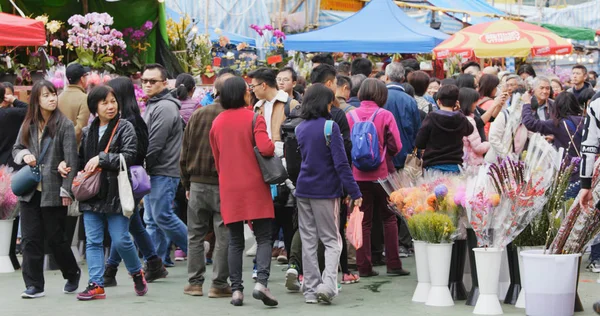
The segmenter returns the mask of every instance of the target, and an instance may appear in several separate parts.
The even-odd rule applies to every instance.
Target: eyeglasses
[[[276,78],[276,80],[278,83],[281,82],[287,83],[293,81],[289,78]]]
[[[265,82],[261,82],[255,85],[253,84],[249,84],[248,86],[250,90],[252,90],[256,87],[261,85]]]
[[[166,80],[148,79],[141,79],[142,84],[147,84],[149,83],[150,85],[154,85],[159,82],[163,82]]]

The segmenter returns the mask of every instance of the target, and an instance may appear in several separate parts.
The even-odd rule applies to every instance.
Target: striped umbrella
[[[433,51],[435,58],[442,59],[455,55],[459,55],[465,58],[477,57],[482,58],[515,57],[540,56],[571,54],[573,47],[571,43],[550,31],[539,26],[523,22],[501,20],[474,25],[468,27],[455,34],[437,46]]]

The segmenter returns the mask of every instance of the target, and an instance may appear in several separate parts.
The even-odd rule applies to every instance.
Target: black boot
[[[152,282],[158,279],[162,278],[166,278],[168,274],[168,272],[164,266],[162,261],[159,257],[156,257],[149,259],[147,263],[147,268],[145,272],[145,277],[147,282]]]
[[[117,267],[110,265],[107,264],[105,268],[105,272],[103,277],[104,281],[104,287],[112,287],[117,286],[116,276],[118,269]]]

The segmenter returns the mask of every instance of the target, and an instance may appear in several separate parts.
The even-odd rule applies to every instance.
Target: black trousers
[[[21,268],[20,264],[16,255],[16,244],[18,232],[19,222],[19,218],[18,216],[14,219],[11,238],[11,242],[9,250],[9,256],[12,263],[14,269],[17,270]]]
[[[294,208],[292,207],[286,207],[278,203],[274,203],[275,218],[272,222],[272,241],[278,240],[279,232],[280,228],[282,229],[284,238],[285,249],[289,256],[291,249],[292,240],[295,232],[293,220]]]
[[[67,207],[40,207],[41,192],[36,192],[30,202],[20,202],[21,212],[21,217],[23,264],[22,267],[23,277],[26,287],[33,286],[43,291],[45,285],[43,272],[44,256],[44,243],[46,242],[58,265],[62,273],[64,279],[72,279],[76,277],[79,271],[79,268],[72,252],[65,233],[65,227],[67,212]]]

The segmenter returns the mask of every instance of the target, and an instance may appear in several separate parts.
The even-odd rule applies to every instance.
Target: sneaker
[[[305,303],[310,304],[317,304],[318,302],[317,298],[315,297],[306,297],[305,299]]]
[[[337,284],[338,292],[339,294],[342,290],[342,285],[343,284],[339,283]]]
[[[595,273],[600,273],[600,262],[594,261],[593,261],[585,268],[589,271]]]
[[[184,288],[184,293],[185,295],[196,296],[203,296],[203,292],[202,285],[196,284],[187,284]]]
[[[351,284],[358,283],[360,279],[360,277],[359,276],[352,273],[346,273],[348,274],[343,274],[341,284]]]
[[[387,276],[406,276],[410,275],[410,272],[405,270],[401,268],[397,269],[388,269],[387,272]]]
[[[99,299],[105,299],[106,295],[103,287],[100,286],[95,283],[89,283],[88,287],[82,292],[77,295],[77,299],[80,300],[85,301]]]
[[[210,258],[206,258],[206,265],[211,265],[213,264],[213,260]]]
[[[257,279],[257,268],[256,259],[252,260],[254,261],[253,271],[252,276],[252,278],[256,283]]]
[[[380,274],[375,270],[372,270],[368,273],[364,273],[366,274],[360,273],[359,272],[359,276],[362,278],[365,278],[377,276]]]
[[[400,246],[399,249],[399,257],[402,258],[406,258],[410,256],[410,252],[409,251],[406,247],[402,246]]]
[[[175,265],[172,261],[170,257],[166,257],[166,258],[163,263],[164,265],[164,267],[171,268],[169,267],[174,267]]]
[[[136,295],[140,296],[144,296],[146,294],[148,290],[147,283],[144,276],[144,273],[145,272],[141,271],[137,273],[132,275],[132,276],[134,283],[134,289],[136,293]]]
[[[323,303],[328,305],[332,303],[331,302],[333,298],[334,297],[324,292],[318,292],[317,295],[317,299],[319,303]]]
[[[144,270],[144,276],[147,282],[151,283],[159,279],[168,277],[168,272],[164,265],[162,261],[159,257],[154,257],[148,261]],[[107,285],[105,282],[105,288]]]
[[[68,294],[74,294],[78,288],[81,275],[81,270],[79,270],[76,275],[76,276],[71,279],[68,280],[63,289],[63,293]]]
[[[288,263],[288,259],[287,252],[285,249],[286,248],[281,248],[279,255],[277,257],[277,261],[281,264],[286,264]]]
[[[26,299],[33,298],[39,298],[45,296],[45,294],[43,290],[35,288],[34,286],[29,286],[21,295],[21,297]]]
[[[208,297],[211,298],[217,298],[232,297],[232,290],[230,286],[225,287],[227,288],[220,288],[210,287]]]
[[[246,256],[251,257],[252,257],[256,256],[257,248],[257,243],[254,243],[246,252]]]
[[[273,247],[272,250],[272,258],[277,258],[281,252],[281,248],[277,247]]]
[[[288,270],[286,272],[286,279],[285,286],[288,291],[296,292],[300,291],[300,283],[298,279],[299,274],[298,276],[297,266],[292,264]]]
[[[600,316],[600,301],[598,301],[593,304],[593,310],[597,313],[595,314],[599,314]]]
[[[300,283],[301,285],[303,282],[303,275],[301,274],[298,276],[298,280]]]
[[[261,283],[257,283],[254,288],[252,296],[256,299],[262,301],[264,305],[268,306],[273,307],[278,305],[278,301],[276,299],[271,293],[269,289],[262,284]]]
[[[117,286],[116,275],[118,271],[118,268],[107,264],[105,267],[105,271],[103,276],[104,284],[105,287],[112,287]]]
[[[242,306],[244,297],[242,292],[238,290],[239,291],[234,291],[232,295],[232,299],[230,303],[235,306]]]
[[[186,253],[181,250],[182,249],[177,249],[174,254],[175,256],[175,261],[182,261],[186,260],[186,256],[187,257]]]

